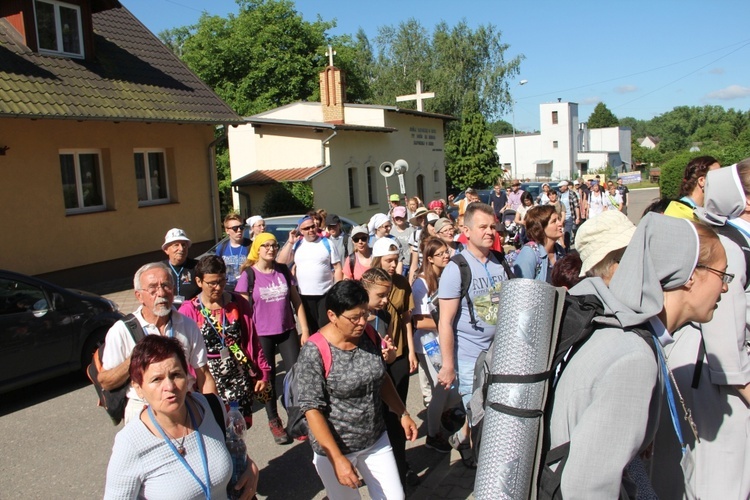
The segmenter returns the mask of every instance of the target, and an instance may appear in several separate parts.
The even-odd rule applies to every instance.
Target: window
[[[368,201],[369,205],[375,205],[378,203],[377,198],[377,176],[380,175],[376,171],[376,167],[367,167],[367,177],[368,197]]]
[[[9,279],[0,279],[0,315],[6,315],[32,312],[37,314],[48,311],[49,307],[46,297],[42,289],[23,282]]]
[[[437,183],[440,182],[439,171],[438,169],[435,169],[433,173],[433,182]]]
[[[140,206],[164,203],[169,202],[168,182],[167,175],[166,158],[163,150],[137,150],[134,154],[135,171],[137,184],[138,201]]]
[[[35,0],[35,5],[37,37],[40,52],[52,53],[69,56],[83,57],[83,39],[80,7],[52,0]]]
[[[558,124],[558,111],[552,111],[552,124]]]
[[[105,204],[101,164],[101,156],[99,150],[82,150],[78,151],[60,151],[60,161],[64,200],[66,213],[71,214],[105,210]]]
[[[558,141],[553,141],[553,148],[558,148]]]
[[[350,208],[360,208],[359,201],[358,181],[357,168],[348,168],[348,177],[349,199]]]

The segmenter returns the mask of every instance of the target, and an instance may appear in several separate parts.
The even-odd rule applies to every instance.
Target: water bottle
[[[241,490],[235,490],[234,487],[247,467],[247,451],[244,439],[244,434],[246,430],[246,425],[244,417],[241,412],[237,401],[231,401],[227,419],[228,420],[226,432],[226,445],[232,459],[233,469],[232,477],[227,488],[228,495],[229,499],[236,499],[240,497]]]
[[[439,343],[434,333],[428,332],[419,337],[427,356],[430,361],[435,368],[436,372],[439,372],[442,366],[442,357]]]

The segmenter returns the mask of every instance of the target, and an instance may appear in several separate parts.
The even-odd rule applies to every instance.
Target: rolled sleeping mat
[[[527,279],[514,279],[503,283],[500,293],[500,305],[490,368],[491,373],[486,401],[474,495],[478,499],[511,499],[526,500],[535,496],[535,474],[541,442],[539,438],[543,422],[543,410],[546,399],[549,369],[554,352],[565,291],[540,281]]]

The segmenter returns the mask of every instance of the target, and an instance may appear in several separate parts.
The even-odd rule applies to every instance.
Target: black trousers
[[[383,404],[384,418],[387,432],[393,451],[398,470],[403,483],[408,467],[405,454],[406,438],[401,422],[400,416],[390,411],[387,405]],[[391,378],[398,394],[404,403],[406,403],[408,394],[409,382],[409,366],[408,353],[405,353],[388,366],[387,373]]]
[[[281,355],[284,368],[287,374],[298,358],[300,348],[298,335],[296,330],[292,329],[277,335],[263,336],[259,336],[261,347],[264,355],[271,368],[270,377],[270,384],[272,391],[272,398],[264,404],[269,421],[278,417],[277,398],[277,393],[275,388],[276,370],[276,366],[275,357],[278,350]]]
[[[311,335],[327,324],[329,323],[325,306],[325,295],[301,295],[301,299],[309,327],[309,330]]]

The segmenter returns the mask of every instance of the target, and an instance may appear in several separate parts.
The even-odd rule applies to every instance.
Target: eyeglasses
[[[226,278],[222,278],[222,279],[215,281],[211,282],[207,281],[202,281],[203,284],[211,288],[217,288],[223,286],[226,282]]]
[[[697,265],[696,268],[703,268],[716,274],[721,278],[722,283],[726,284],[730,284],[733,280],[735,276],[734,274],[723,272],[719,270],[703,265]]]
[[[355,236],[351,238],[353,242],[357,243],[360,242],[367,241],[369,237],[365,236]]]
[[[255,227],[261,227],[265,228],[266,226],[267,225],[263,222],[258,222],[252,226]]]
[[[268,250],[269,249],[273,249],[275,250],[279,248],[279,244],[277,243],[268,243],[260,245],[260,247]]]
[[[235,232],[240,231],[243,229],[243,225],[236,225],[238,226],[228,227],[224,228],[228,231],[233,231]]]
[[[141,288],[140,290],[148,292],[152,296],[156,295],[159,289],[167,293],[171,293],[173,289],[173,285],[169,283],[162,283],[158,284],[152,284],[145,288]]]
[[[446,255],[446,252],[444,251],[440,251],[442,252],[438,252],[434,254],[433,253],[433,258],[440,258]]]
[[[367,319],[369,315],[369,313],[363,313],[357,316],[351,317],[342,314],[340,316],[345,318],[350,321],[353,325],[355,325],[359,324],[362,320],[367,321]]]
[[[308,231],[315,230],[316,228],[315,224],[304,227],[300,227],[299,230],[302,231]]]
[[[439,231],[439,233],[453,233],[455,232],[455,228],[452,226],[447,226]]]

